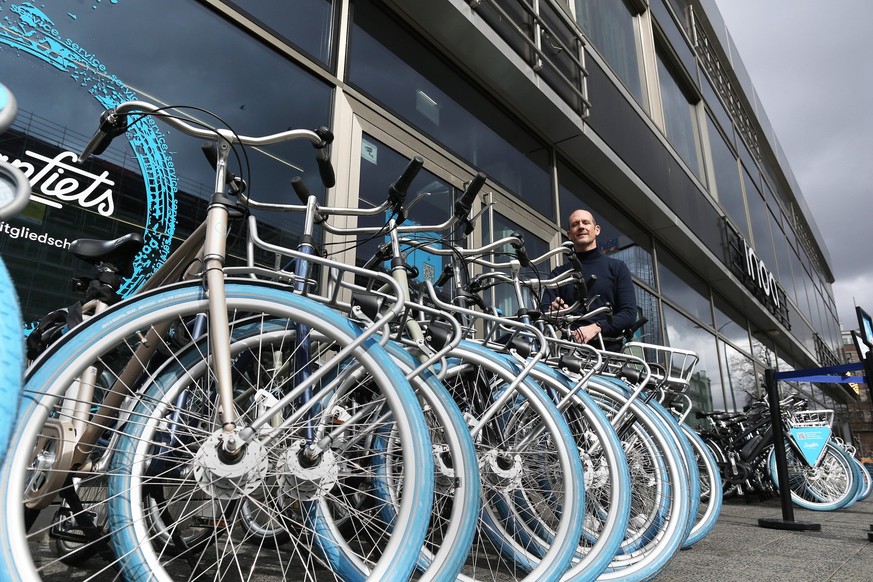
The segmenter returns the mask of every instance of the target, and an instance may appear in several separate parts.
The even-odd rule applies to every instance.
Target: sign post
[[[835,383],[866,382],[868,378],[872,378],[862,362],[842,365],[803,370],[780,372],[770,369],[765,370],[765,385],[767,390],[773,429],[774,447],[782,508],[782,518],[763,518],[758,520],[759,526],[774,529],[820,531],[820,524],[808,522],[795,521],[790,491],[785,446],[785,435],[783,427],[777,385],[778,380],[790,379],[800,382],[831,382]],[[863,368],[868,375],[864,377],[841,375],[849,372],[859,370]]]
[[[795,521],[790,489],[785,446],[785,440],[777,386],[776,371],[772,369],[765,369],[765,386],[767,391],[772,425],[772,430],[782,511],[782,518],[762,518],[758,520],[759,526],[766,528],[799,531],[821,531],[821,525],[817,523],[799,521]]]

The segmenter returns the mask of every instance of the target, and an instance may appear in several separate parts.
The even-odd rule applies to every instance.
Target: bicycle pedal
[[[52,519],[52,525],[49,531],[49,537],[53,539],[58,539],[83,544],[91,541],[89,537],[79,527],[70,509],[68,508],[60,508],[54,515]]]
[[[63,530],[58,527],[54,526],[49,531],[49,537],[53,539],[57,539],[80,544],[86,544],[92,541],[90,538],[83,533],[73,533],[68,530]]]

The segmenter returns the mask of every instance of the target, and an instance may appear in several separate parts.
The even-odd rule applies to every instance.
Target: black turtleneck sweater
[[[608,323],[606,314],[602,314],[590,319],[583,320],[572,327],[578,327],[588,324],[599,323],[604,337],[615,337],[628,328],[637,320],[637,307],[634,287],[629,269],[624,262],[603,254],[598,247],[589,251],[575,253],[582,264],[582,272],[586,282],[593,274],[597,278],[589,289],[589,298],[597,297],[591,305],[591,311],[609,302],[613,308],[612,323]],[[559,295],[567,305],[573,305],[574,299],[575,285],[569,284],[556,289],[548,289],[544,291],[541,309],[547,311],[550,304]],[[571,266],[568,262],[552,271],[550,278],[569,270]],[[620,343],[606,344],[606,349],[611,350],[620,349]]]

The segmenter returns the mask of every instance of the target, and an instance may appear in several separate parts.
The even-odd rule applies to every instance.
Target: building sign
[[[76,165],[77,154],[69,151],[63,151],[51,158],[27,149],[21,159],[12,159],[0,151],[0,162],[7,162],[21,170],[31,184],[31,201],[61,209],[61,201],[74,203],[85,209],[92,209],[104,217],[109,217],[113,215],[115,208],[112,189],[115,183],[108,179],[109,171],[104,171],[98,175],[84,170]]]
[[[752,247],[728,222],[724,221],[725,230],[728,246],[728,264],[731,269],[752,293],[777,319],[783,325],[790,330],[787,299],[784,290],[778,282],[771,268],[760,258]]]
[[[757,295],[763,294],[765,301],[772,304],[777,310],[781,308],[781,304],[784,300],[784,292],[780,294],[776,278],[763,261],[758,257],[753,248],[749,245],[747,241],[743,240],[743,252],[745,259],[745,274],[751,282]]]

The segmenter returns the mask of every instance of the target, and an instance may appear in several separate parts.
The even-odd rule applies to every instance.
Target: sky
[[[873,21],[873,0],[715,0],[727,28],[756,90],[829,252],[835,281],[833,291],[843,329],[857,329],[856,304],[873,314],[873,257],[871,239],[873,231],[873,89],[873,61],[871,57],[870,26]]]

